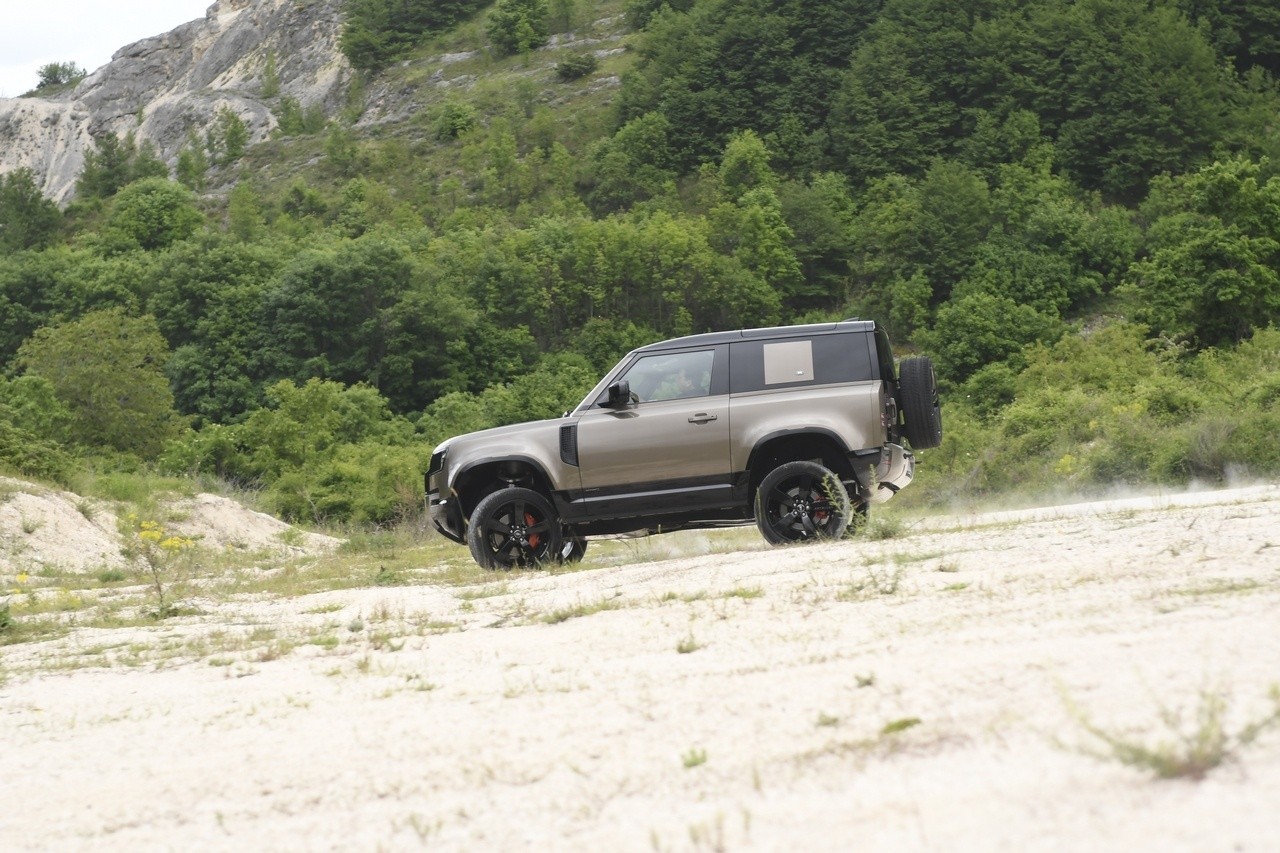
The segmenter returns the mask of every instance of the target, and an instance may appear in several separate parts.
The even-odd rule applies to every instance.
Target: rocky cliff
[[[61,203],[70,199],[87,151],[92,150],[94,136],[110,133],[122,137],[133,130],[139,143],[150,141],[162,158],[172,164],[191,130],[202,136],[224,105],[244,120],[254,142],[267,137],[278,124],[272,110],[282,96],[295,98],[305,107],[321,103],[331,112],[342,100],[350,68],[338,49],[342,0],[216,0],[203,17],[166,33],[128,45],[73,89],[52,98],[0,99],[0,173],[23,167],[32,169],[45,194]],[[279,92],[264,91],[268,65],[274,62]]]

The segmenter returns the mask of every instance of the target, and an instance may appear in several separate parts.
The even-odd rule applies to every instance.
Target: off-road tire
[[[553,507],[543,495],[529,489],[513,487],[495,491],[481,500],[471,515],[466,538],[473,559],[483,568],[494,569],[531,568],[557,559],[562,549],[562,527]]]
[[[939,397],[932,361],[926,357],[913,357],[902,360],[899,370],[900,400],[903,412],[906,439],[914,450],[937,448],[942,442],[942,428]]]
[[[806,541],[839,539],[843,536],[854,511],[846,489],[836,474],[818,463],[807,461],[797,461],[782,464],[766,475],[756,493],[755,504],[756,523],[765,540],[772,544],[787,544]]]

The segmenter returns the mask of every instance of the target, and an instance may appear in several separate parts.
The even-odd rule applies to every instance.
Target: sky
[[[52,62],[74,62],[90,73],[108,62],[116,50],[144,38],[165,33],[179,25],[203,16],[215,0],[0,0],[0,93],[0,97],[16,97],[36,87],[39,67]]]

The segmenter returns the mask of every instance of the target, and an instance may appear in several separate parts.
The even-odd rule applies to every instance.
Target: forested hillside
[[[1013,489],[1205,480],[1280,472],[1280,128],[1280,8],[1263,0],[851,0],[497,1],[348,0],[343,48],[356,70],[344,111],[328,116],[277,96],[277,138],[251,147],[231,112],[204,138],[192,138],[173,169],[131,139],[100,140],[65,211],[41,197],[29,172],[0,176],[0,463],[16,473],[64,481],[78,470],[126,468],[218,477],[262,490],[271,508],[295,520],[392,523],[421,505],[421,473],[434,443],[455,432],[561,413],[628,348],[659,338],[718,329],[863,316],[882,321],[900,349],[933,355],[944,384],[945,446],[921,459],[917,500]],[[371,120],[378,97],[410,92],[407,114]],[[439,80],[441,55],[455,77]]]

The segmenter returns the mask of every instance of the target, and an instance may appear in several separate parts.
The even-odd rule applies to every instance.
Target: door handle
[[[688,418],[688,422],[700,424],[716,420],[718,416],[714,414],[703,413],[699,413]]]

